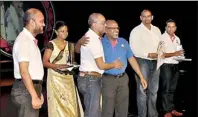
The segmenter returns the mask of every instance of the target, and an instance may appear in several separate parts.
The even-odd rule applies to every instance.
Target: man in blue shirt
[[[115,108],[115,116],[118,117],[127,117],[128,112],[129,94],[129,89],[128,85],[129,81],[128,76],[125,72],[127,65],[127,60],[128,60],[130,64],[139,77],[142,85],[145,90],[147,86],[147,84],[140,70],[139,66],[127,41],[123,38],[118,37],[119,33],[119,28],[117,22],[113,20],[107,20],[106,23],[106,34],[102,40],[103,49],[104,51],[105,60],[108,64],[114,61],[119,57],[124,66],[123,67],[122,69],[114,69],[106,70],[103,75],[102,80],[102,117],[113,117],[114,111]]]

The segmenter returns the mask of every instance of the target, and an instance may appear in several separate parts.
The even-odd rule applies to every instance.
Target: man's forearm
[[[78,41],[75,46],[75,51],[76,53],[80,53],[80,51],[81,45]]]
[[[175,53],[164,53],[164,57],[167,58],[175,56]]]
[[[35,90],[31,77],[29,73],[21,73],[22,79],[25,85],[25,86],[30,94],[32,98],[37,97],[38,97],[38,96]]]
[[[132,57],[128,59],[131,66],[135,72],[136,72],[140,79],[144,78],[143,77],[142,73],[138,64],[135,58],[136,57]]]
[[[115,65],[112,63],[103,63],[102,67],[101,68],[102,70],[106,70],[113,69]]]
[[[103,61],[103,57],[99,57],[101,58],[96,58],[95,61],[98,68],[102,70],[106,70],[111,69],[115,67],[114,63],[106,63]]]

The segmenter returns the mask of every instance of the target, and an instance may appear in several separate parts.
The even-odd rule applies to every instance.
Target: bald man
[[[127,64],[128,60],[131,66],[138,75],[140,79],[138,80],[141,82],[143,89],[147,89],[147,84],[141,72],[138,64],[128,43],[124,38],[119,37],[119,28],[118,23],[114,20],[107,20],[106,23],[106,34],[102,40],[102,43],[104,51],[105,60],[108,64],[114,61],[119,57],[121,62],[125,65],[122,69],[114,69],[106,70],[104,73],[102,80],[102,117],[113,117],[114,111],[115,109],[115,117],[127,117],[128,113],[129,93],[129,89],[128,85],[129,81],[128,76],[125,71],[128,63]]]
[[[77,52],[81,52],[81,62],[79,70],[80,71],[78,79],[78,85],[79,91],[83,94],[84,100],[85,110],[85,114],[84,112],[85,117],[101,117],[100,103],[101,89],[101,81],[102,75],[104,72],[104,70],[112,69],[113,68],[118,69],[123,67],[122,63],[117,59],[114,61],[110,63],[105,63],[104,60],[104,54],[102,45],[101,40],[101,38],[105,31],[105,23],[106,19],[105,18],[102,14],[98,13],[94,13],[89,16],[88,23],[90,27],[88,31],[86,32],[85,36],[90,38],[89,39],[89,43],[85,46],[81,46],[80,41],[76,43]]]
[[[138,113],[138,117],[158,117],[158,113],[156,107],[157,94],[159,83],[159,75],[160,71],[156,70],[157,64],[157,50],[158,44],[160,40],[161,32],[158,27],[155,26],[151,24],[152,20],[153,20],[153,16],[150,10],[144,9],[141,13],[140,20],[141,18],[142,23],[134,28],[131,32],[129,42],[130,40],[130,45],[133,51],[137,61],[139,65],[144,77],[148,84],[148,86],[147,90],[143,89],[139,80],[138,76],[136,76],[137,88],[137,99]],[[148,107],[148,112],[147,110]]]
[[[14,44],[13,49],[14,72],[15,81],[12,88],[11,95],[12,99],[18,110],[18,117],[39,117],[39,110],[41,107],[44,101],[43,96],[41,93],[42,87],[42,83],[44,72],[43,66],[41,58],[41,54],[39,49],[37,45],[37,40],[35,39],[36,35],[43,33],[43,27],[45,26],[44,21],[44,17],[41,11],[37,9],[31,8],[25,12],[24,19],[25,26],[22,31],[17,37]]]

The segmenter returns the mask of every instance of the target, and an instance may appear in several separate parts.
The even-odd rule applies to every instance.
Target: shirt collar
[[[176,39],[176,35],[174,34],[175,35],[171,38],[169,34],[165,31],[166,36],[170,38],[172,42],[173,41]],[[174,38],[174,40],[171,39]]]
[[[23,31],[30,37],[32,37],[30,39],[34,41],[36,39],[24,26]]]
[[[90,28],[89,27],[89,32],[94,36],[99,39],[100,38],[101,38],[99,35]]]
[[[103,40],[111,43],[106,34],[105,34],[103,38]],[[119,42],[119,36],[117,39],[117,42]]]
[[[150,31],[143,23],[139,24],[144,28]],[[153,29],[153,25],[151,24],[150,23],[151,27],[151,31]]]

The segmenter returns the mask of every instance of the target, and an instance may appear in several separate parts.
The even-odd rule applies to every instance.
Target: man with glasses
[[[81,62],[79,70],[78,85],[79,91],[83,94],[84,100],[85,110],[85,114],[84,112],[85,117],[101,117],[100,105],[101,87],[101,78],[104,71],[105,70],[111,69],[113,68],[117,69],[121,69],[123,65],[122,64],[119,60],[120,59],[117,59],[111,63],[105,63],[104,60],[104,54],[102,45],[101,40],[101,38],[105,31],[105,18],[102,14],[98,13],[93,13],[89,16],[88,23],[90,28],[89,29],[84,36],[89,38],[89,43],[85,46],[81,46],[81,41],[78,41],[75,48],[76,48],[76,52],[81,53]]]
[[[137,26],[131,31],[130,36],[130,45],[133,51],[137,61],[139,64],[144,77],[148,84],[148,86],[147,90],[143,89],[143,88],[139,79],[137,75],[136,74],[137,90],[137,99],[138,113],[138,117],[158,117],[158,113],[156,107],[157,94],[159,83],[159,75],[160,71],[156,70],[157,64],[157,55],[158,57],[157,51],[158,45],[160,40],[161,32],[158,27],[152,25],[151,23],[153,19],[153,17],[151,11],[146,9],[142,11],[140,18],[142,22],[141,24]],[[148,112],[147,110],[148,107]]]
[[[115,116],[118,117],[127,117],[128,112],[129,94],[129,89],[128,85],[129,81],[128,76],[125,72],[127,65],[127,60],[128,60],[131,66],[138,75],[140,79],[139,79],[144,90],[145,88],[146,90],[147,84],[140,70],[139,66],[127,41],[123,38],[118,37],[119,35],[119,28],[117,22],[114,20],[107,20],[106,23],[106,34],[102,40],[102,43],[104,51],[105,60],[107,63],[111,63],[119,57],[121,62],[125,65],[122,69],[114,69],[106,70],[103,75],[102,82],[102,117],[113,117],[114,111],[115,109]]]

